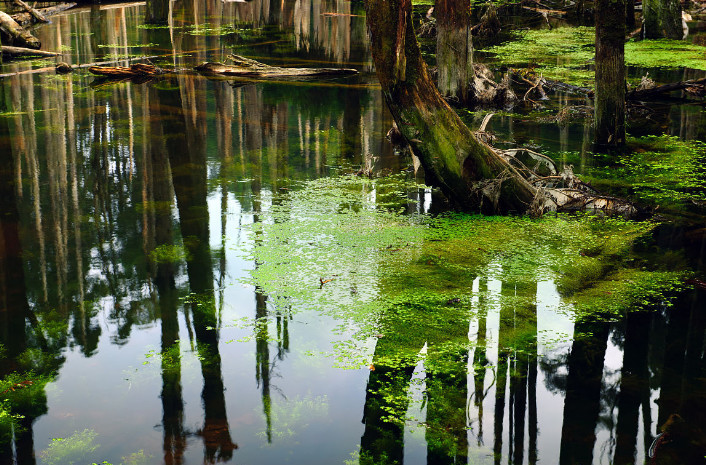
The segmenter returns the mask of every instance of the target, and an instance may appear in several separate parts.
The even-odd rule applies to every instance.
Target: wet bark
[[[4,45],[0,45],[0,49],[3,56],[12,57],[34,56],[47,57],[55,57],[61,55],[60,53],[46,51],[34,49],[23,47],[17,47]]]
[[[365,4],[373,58],[386,102],[399,129],[409,143],[414,153],[419,157],[427,175],[458,207],[468,210],[482,209],[487,211],[504,212],[513,211],[526,212],[535,197],[535,189],[516,172],[513,168],[486,145],[479,142],[441,96],[432,81],[421,55],[412,24],[410,0],[368,0]],[[484,191],[482,181],[495,180],[493,188]]]
[[[29,32],[24,29],[13,19],[7,14],[1,11],[0,12],[0,30],[12,39],[13,44],[18,44],[18,45],[33,49],[39,49],[41,46],[41,42]]]
[[[51,7],[38,9],[34,10],[46,19],[46,17],[51,16],[76,6],[76,3],[63,3]],[[30,12],[24,12],[11,15],[11,16],[20,26],[24,27],[32,24],[39,20]]]
[[[596,84],[595,97],[595,145],[600,149],[618,148],[624,146],[625,140],[625,75],[624,52],[625,30],[625,0],[597,0],[595,17],[596,33],[595,77]]]
[[[149,24],[167,24],[169,16],[169,0],[147,0],[145,8],[145,22]]]
[[[230,77],[269,78],[294,77],[323,76],[346,75],[357,74],[358,70],[345,68],[290,68],[271,66],[260,62],[232,54],[229,58],[234,61],[234,65],[228,65],[216,62],[206,62],[194,68],[204,74],[218,75]]]
[[[470,0],[437,0],[435,8],[437,31],[437,60],[438,76],[437,85],[441,94],[446,97],[452,98],[462,103],[469,103],[471,92],[470,87],[474,76],[473,61],[471,10]]]
[[[683,38],[684,34],[682,26],[682,12],[680,0],[643,0],[643,38],[650,39],[669,38],[678,40]]]

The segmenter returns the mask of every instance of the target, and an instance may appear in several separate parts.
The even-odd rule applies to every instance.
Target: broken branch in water
[[[5,56],[11,57],[30,56],[51,57],[60,56],[60,53],[40,50],[33,49],[29,48],[21,47],[8,46],[2,45],[0,49],[4,57]]]
[[[284,77],[291,78],[323,76],[349,75],[358,73],[356,69],[338,68],[299,68],[279,67],[267,65],[263,63],[237,55],[230,55],[230,59],[235,63],[232,65],[227,65],[223,63],[215,62],[207,62],[195,67],[195,70],[205,74],[217,75],[231,77],[262,78],[280,78]]]
[[[89,72],[96,75],[112,78],[151,77],[164,74],[164,71],[153,65],[137,63],[127,67],[105,67],[93,66],[88,68]]]
[[[33,10],[46,19],[48,17],[69,9],[74,7],[77,3],[62,3],[51,7],[37,9],[31,8]],[[38,19],[30,12],[26,11],[24,12],[11,15],[11,16],[20,26],[24,27],[32,24]]]

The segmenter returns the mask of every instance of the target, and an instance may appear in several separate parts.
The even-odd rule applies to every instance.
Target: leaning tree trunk
[[[435,6],[437,37],[437,48],[438,88],[443,96],[452,98],[464,103],[469,103],[472,91],[468,89],[473,81],[474,74],[473,61],[471,11],[470,0],[437,0]]]
[[[478,141],[453,110],[442,98],[430,78],[427,67],[422,58],[413,27],[411,13],[411,0],[366,0],[365,5],[372,53],[376,70],[386,102],[399,129],[421,161],[426,173],[443,191],[449,199],[463,209],[476,210],[480,207],[484,210],[526,212],[532,204],[536,191],[516,170],[487,146]]]
[[[679,40],[683,38],[684,34],[684,30],[682,24],[682,12],[680,0],[643,0],[643,25],[644,29],[643,34],[645,39],[653,39],[666,38]]]
[[[600,149],[615,148],[623,146],[625,142],[625,75],[624,52],[625,30],[625,0],[596,0],[595,7],[596,43],[595,64],[595,144]]]

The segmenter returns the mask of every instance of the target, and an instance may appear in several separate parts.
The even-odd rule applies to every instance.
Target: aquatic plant
[[[46,465],[76,465],[86,463],[91,455],[101,446],[95,442],[99,433],[92,429],[85,429],[82,431],[77,431],[67,438],[53,438],[45,450],[41,452],[39,456]]]

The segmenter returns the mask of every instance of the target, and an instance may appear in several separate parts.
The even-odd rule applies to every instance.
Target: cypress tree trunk
[[[430,79],[426,65],[423,61],[413,28],[411,14],[411,0],[367,0],[365,4],[373,59],[384,97],[398,128],[407,140],[415,154],[419,157],[427,175],[458,207],[468,210],[483,209],[504,212],[513,211],[524,212],[528,210],[537,192],[519,173],[487,146],[478,141],[469,129],[443,99]]]
[[[167,24],[169,15],[169,0],[147,0],[146,5],[145,22],[149,24]]]
[[[437,85],[442,95],[446,97],[452,97],[462,103],[469,103],[470,92],[469,88],[474,75],[471,24],[471,9],[470,0],[436,0],[435,11],[437,22],[437,55],[438,79]]]
[[[682,26],[682,12],[680,0],[643,0],[643,32],[644,38],[649,39],[669,38],[678,40],[683,38],[684,32]]]
[[[596,0],[595,7],[596,40],[595,73],[596,88],[595,95],[595,142],[598,149],[615,148],[623,146],[625,142],[625,76],[624,53],[625,27],[625,0]]]

